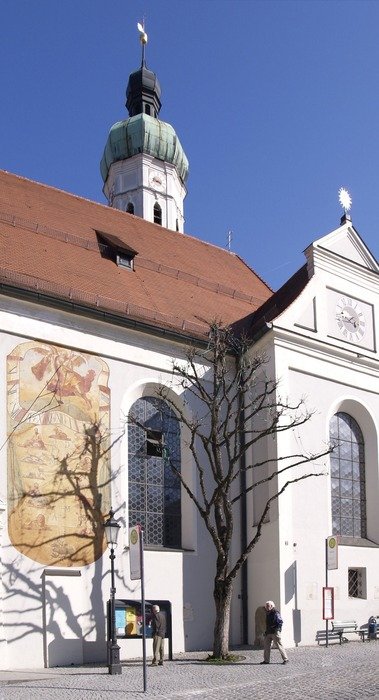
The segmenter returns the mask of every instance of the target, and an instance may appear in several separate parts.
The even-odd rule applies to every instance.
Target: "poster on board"
[[[323,620],[334,620],[334,587],[323,587]]]

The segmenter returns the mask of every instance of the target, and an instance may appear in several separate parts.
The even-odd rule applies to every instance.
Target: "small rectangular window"
[[[128,269],[133,269],[133,261],[132,257],[125,255],[121,254],[117,254],[117,265],[123,267],[130,268]]]
[[[112,260],[119,266],[134,270],[134,259],[137,254],[137,252],[116,236],[98,231],[96,231],[96,234],[99,246],[100,253],[102,257]]]
[[[366,568],[349,568],[348,573],[348,593],[349,597],[357,598],[361,598],[365,599],[367,597],[366,592]]]
[[[147,430],[146,439],[147,439],[146,448],[148,456],[153,456],[162,457],[163,451],[163,437],[162,432],[158,431],[151,430]]]

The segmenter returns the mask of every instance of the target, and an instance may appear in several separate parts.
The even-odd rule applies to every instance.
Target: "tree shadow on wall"
[[[106,630],[104,604],[102,590],[104,577],[108,575],[103,566],[103,555],[106,550],[104,522],[110,507],[110,485],[118,474],[110,470],[110,450],[122,438],[123,432],[112,441],[108,432],[98,421],[85,426],[81,442],[69,453],[55,461],[55,469],[43,483],[43,487],[34,486],[24,489],[10,511],[8,519],[9,533],[12,544],[4,549],[3,572],[4,606],[6,612],[5,623],[8,645],[29,636],[38,645],[42,634],[43,642],[44,666],[51,666],[92,661],[106,661]],[[94,566],[90,587],[82,574],[90,564]]]

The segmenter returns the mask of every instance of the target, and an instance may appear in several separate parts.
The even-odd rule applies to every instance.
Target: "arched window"
[[[330,438],[335,447],[334,451],[331,455],[331,478],[333,534],[354,537],[366,537],[366,502],[364,442],[362,432],[357,422],[348,413],[340,412],[332,417],[330,425]]]
[[[129,513],[129,527],[140,523],[144,529],[146,544],[176,548],[181,547],[181,482],[171,467],[174,466],[179,472],[181,467],[180,444],[180,424],[174,413],[164,401],[155,397],[144,397],[137,400],[130,409],[128,433]]]
[[[126,212],[132,214],[134,214],[134,204],[131,202],[130,201],[127,205]]]
[[[161,206],[157,203],[155,203],[154,206],[154,223],[161,225],[162,225],[162,211]]]

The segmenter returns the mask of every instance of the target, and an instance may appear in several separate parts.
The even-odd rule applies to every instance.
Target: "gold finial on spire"
[[[140,41],[142,45],[146,45],[147,41],[148,41],[148,37],[145,31],[144,24],[145,23],[137,23],[137,27],[140,35]]]
[[[141,45],[142,47],[142,67],[145,63],[145,47],[147,43],[148,39],[147,33],[145,32],[144,19],[142,23],[137,23],[137,28],[139,32]]]

